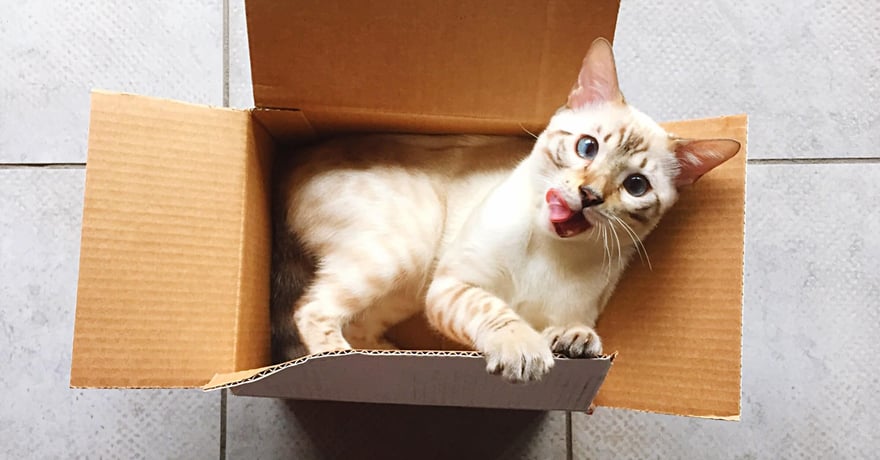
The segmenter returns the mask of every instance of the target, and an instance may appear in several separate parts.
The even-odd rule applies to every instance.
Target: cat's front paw
[[[550,327],[544,331],[544,336],[552,351],[556,353],[562,354],[570,358],[592,358],[601,356],[602,352],[602,346],[600,338],[593,328],[583,325],[575,325],[567,327]]]
[[[513,323],[497,331],[492,332],[478,347],[485,355],[487,362],[487,370],[490,374],[499,375],[511,383],[525,383],[539,380],[550,371],[555,362],[551,351],[543,337],[528,325],[523,323]]]

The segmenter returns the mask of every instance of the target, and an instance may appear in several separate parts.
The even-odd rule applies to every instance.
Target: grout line
[[[570,411],[565,411],[565,421],[566,425],[565,429],[566,435],[566,460],[573,460],[573,450],[572,427],[572,415]]]
[[[229,35],[230,9],[229,0],[222,0],[222,31],[223,35],[222,46],[222,97],[223,107],[229,107],[230,100],[229,79],[230,60],[229,39]],[[228,393],[227,389],[221,389],[220,412],[219,460],[226,460],[227,456],[227,419],[228,407],[227,403]]]
[[[84,169],[87,163],[0,163],[0,170],[5,169]]]
[[[220,410],[220,437],[219,456],[220,460],[226,460],[227,456],[226,448],[227,440],[227,389],[221,389]]]
[[[880,164],[880,157],[843,157],[839,158],[827,157],[822,157],[818,158],[759,158],[747,159],[747,164],[767,164],[771,165],[782,164]]]

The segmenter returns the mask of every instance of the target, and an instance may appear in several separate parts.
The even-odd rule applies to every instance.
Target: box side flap
[[[234,370],[248,369],[269,364],[270,321],[269,317],[271,250],[271,212],[270,195],[272,177],[271,168],[273,157],[273,140],[261,123],[247,123],[243,138],[236,140],[241,142],[245,153],[243,169],[244,177],[241,239],[239,243],[239,289],[236,301],[238,306],[235,332]]]
[[[246,5],[255,103],[259,107],[330,111],[339,109],[373,111],[378,113],[456,116],[517,121],[542,124],[566,100],[588,46],[597,37],[613,38],[619,4],[617,0],[576,1],[572,0],[489,0],[475,3],[446,0],[429,3],[400,0],[281,2],[268,0],[249,0]]]
[[[573,360],[558,358],[553,371],[538,383],[526,385],[512,385],[486,372],[484,358],[477,352],[363,351],[356,350],[315,355],[257,371],[216,377],[211,384],[227,382],[238,377],[235,382],[212,386],[213,390],[230,386],[237,395],[319,400],[445,406],[550,410],[587,410],[611,365],[611,359]]]
[[[741,383],[743,254],[747,116],[729,117],[668,123],[663,126],[681,137],[705,138],[726,137],[740,141],[743,147],[738,155],[704,177],[682,194],[679,201],[645,242],[653,270],[637,259],[632,263],[599,321],[598,329],[606,350],[618,350],[615,368],[597,398],[598,405],[713,418],[736,418],[740,413]]]
[[[307,111],[283,109],[272,109],[258,108],[252,113],[279,144],[296,144],[312,140],[316,137],[343,133],[366,132],[394,132],[436,134],[452,133],[465,134],[524,135],[528,133],[540,133],[545,127],[546,123],[522,123],[515,120],[417,114],[397,114],[378,111],[341,109],[331,110],[314,109]]]
[[[79,277],[71,375],[72,387],[187,387],[203,385],[219,370],[233,370],[235,335],[240,284],[246,148],[250,118],[249,112],[218,109],[132,95],[94,92],[92,98]]]
[[[307,142],[315,138],[317,133],[303,112],[298,110],[290,109],[263,109],[257,108],[252,110],[253,116],[270,136],[279,144],[293,144]]]

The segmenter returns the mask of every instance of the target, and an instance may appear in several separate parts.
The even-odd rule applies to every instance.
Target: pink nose
[[[603,197],[596,191],[588,186],[584,185],[579,188],[583,208],[587,208],[592,206],[596,206],[604,203]]]

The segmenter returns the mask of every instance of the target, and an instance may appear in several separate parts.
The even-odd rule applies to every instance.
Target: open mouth
[[[554,189],[549,189],[546,194],[545,199],[548,205],[550,213],[549,219],[558,235],[563,238],[571,237],[584,232],[593,226],[586,219],[582,211],[573,211],[559,192]]]

